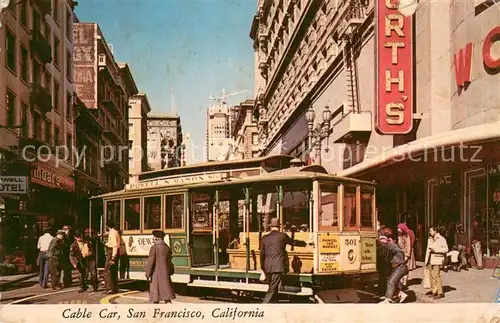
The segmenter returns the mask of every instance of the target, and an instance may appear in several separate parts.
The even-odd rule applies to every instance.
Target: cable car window
[[[308,232],[310,228],[309,217],[310,208],[309,207],[309,191],[285,191],[283,202],[283,228],[285,232],[297,231]]]
[[[120,226],[120,221],[121,205],[121,201],[119,200],[116,200],[112,201],[107,201],[106,204],[106,223],[109,223],[110,221],[114,222],[115,225],[118,229]]]
[[[165,221],[166,229],[183,229],[184,205],[184,194],[179,194],[177,195],[170,195],[165,197]]]
[[[321,185],[321,205],[319,217],[319,226],[321,231],[325,231],[334,230],[338,228],[338,195],[337,186],[327,185]]]
[[[257,196],[257,213],[260,220],[259,226],[261,232],[265,232],[269,230],[268,226],[271,219],[277,217],[276,207],[277,199],[277,193],[262,193]]]
[[[151,197],[144,197],[144,229],[147,230],[161,229],[161,196],[155,196]]]
[[[357,207],[356,202],[356,187],[352,186],[345,186],[344,193],[344,213],[343,211],[344,217],[344,228],[348,229],[352,229],[358,227],[357,223],[356,208]]]
[[[140,224],[141,220],[140,213],[140,198],[135,198],[131,199],[125,199],[125,217],[124,230],[129,231],[136,230],[140,230]]]
[[[210,196],[207,194],[193,194],[192,197],[193,208],[192,217],[192,227],[193,231],[212,231],[212,209],[211,211],[212,204],[210,200]]]
[[[373,190],[374,189],[365,188],[361,188],[361,227],[364,228],[373,228],[373,218],[374,214],[372,206]]]

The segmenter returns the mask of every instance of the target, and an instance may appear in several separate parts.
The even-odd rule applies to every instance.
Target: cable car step
[[[214,288],[234,290],[249,291],[263,292],[264,294],[268,289],[268,285],[264,284],[260,284],[248,283],[250,284],[234,282],[216,281],[199,280],[195,280],[187,285],[191,287]],[[304,287],[284,286],[279,292],[282,294],[286,294],[300,296],[311,296],[314,294],[312,288]]]

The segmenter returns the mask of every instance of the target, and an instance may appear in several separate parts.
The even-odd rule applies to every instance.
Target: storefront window
[[[356,209],[356,187],[350,186],[345,186],[343,204],[344,202],[344,221],[343,223],[344,229],[352,229],[358,226],[357,222]]]
[[[125,202],[125,217],[124,230],[132,231],[133,230],[140,230],[140,198],[134,198],[132,199],[126,199]]]
[[[106,202],[106,223],[107,223],[111,221],[119,228],[120,220],[120,212],[121,214],[120,205],[121,201],[120,200],[116,200],[114,201],[110,201]]]
[[[337,186],[326,186],[321,185],[321,205],[319,217],[319,222],[320,230],[323,231],[335,230],[338,226],[338,200]]]
[[[491,176],[489,182],[490,190],[489,194],[490,204],[488,218],[489,221],[488,226],[488,232],[487,236],[489,240],[488,245],[490,252],[490,256],[500,256],[500,174],[496,174]]]
[[[144,229],[147,230],[161,229],[161,196],[156,196],[152,197],[144,197]]]

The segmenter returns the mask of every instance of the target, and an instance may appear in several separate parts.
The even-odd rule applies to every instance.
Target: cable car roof
[[[325,168],[319,165],[309,165],[301,167],[293,167],[255,176],[242,177],[231,177],[224,179],[211,182],[191,183],[167,186],[160,186],[152,188],[124,189],[119,191],[107,193],[92,197],[91,199],[120,197],[122,195],[135,194],[145,192],[150,192],[154,190],[163,190],[167,189],[176,190],[184,190],[201,188],[220,187],[232,185],[242,185],[256,183],[277,183],[285,181],[300,180],[324,180],[344,182],[359,185],[375,186],[375,183],[351,178],[337,176],[334,174],[328,174]]]

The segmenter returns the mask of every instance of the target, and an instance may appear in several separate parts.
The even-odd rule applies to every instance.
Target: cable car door
[[[213,225],[214,216],[213,215],[213,205],[214,205],[212,196],[208,194],[195,194],[192,195],[191,220],[191,261],[192,267],[197,267],[214,265],[214,254],[213,250],[214,246]]]

